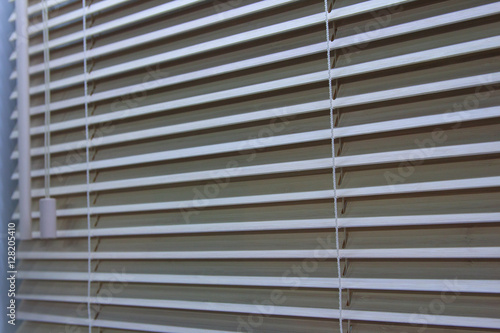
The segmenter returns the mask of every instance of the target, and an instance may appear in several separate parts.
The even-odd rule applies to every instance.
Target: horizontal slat
[[[136,46],[141,44],[170,36],[174,36],[178,34],[187,32],[194,29],[199,29],[203,27],[207,27],[214,24],[226,21],[278,6],[293,0],[273,0],[271,1],[262,1],[258,3],[230,10],[223,15],[217,14],[195,20],[149,33],[110,44],[103,47],[87,51],[87,58],[91,58],[92,52],[96,52],[101,56],[107,53],[130,47],[132,45]],[[83,60],[83,54],[77,54],[68,56],[55,60],[49,61],[49,68],[56,68],[60,66]],[[30,66],[30,74],[35,74],[44,70],[45,64]],[[13,79],[18,75],[14,71],[10,78]],[[16,93],[11,94],[11,98],[16,98]],[[74,61],[67,61],[72,58]],[[106,52],[98,52],[100,51],[108,51]]]
[[[178,134],[208,129],[212,129],[230,125],[234,125],[288,116],[293,116],[316,111],[325,110],[329,107],[328,100],[320,101],[258,111],[222,117],[208,119],[161,127],[144,130],[130,132],[102,137],[100,141],[95,139],[89,141],[89,146],[95,146],[106,145],[134,141],[139,137],[144,139],[148,139],[161,136]],[[77,141],[64,144],[51,146],[51,153],[56,153],[66,151],[70,149],[79,149],[85,141]],[[38,148],[32,148],[32,156],[38,156]],[[13,131],[11,138],[17,138],[17,131]],[[18,158],[17,151],[10,155],[14,158]]]
[[[110,67],[89,73],[89,80],[94,80],[128,71],[157,63],[197,54],[203,51],[208,51],[231,45],[297,29],[324,22],[324,14],[322,13],[275,25],[246,32],[173,51],[144,58]],[[459,23],[465,21],[484,17],[500,13],[500,7],[496,4],[490,4],[451,13],[377,30],[378,34],[368,34],[364,33],[348,37],[336,39],[331,44],[332,49],[338,49],[368,42],[415,32],[444,25]],[[352,16],[359,13],[357,6],[366,4],[362,3],[332,11],[329,15],[330,18],[338,19]],[[373,1],[379,4],[375,8],[388,6],[389,2]],[[77,82],[82,82],[84,75],[80,75]],[[88,56],[90,57],[94,56],[91,49]],[[404,1],[389,1],[393,3],[401,3]]]
[[[172,36],[220,22],[253,12],[264,3],[270,2],[266,0],[261,3],[247,6],[231,10],[222,15],[215,15],[182,24],[169,28],[163,29],[144,35],[131,38],[113,43],[97,48],[88,51],[86,55],[88,59],[99,56],[124,50],[132,46],[136,46],[162,38]],[[166,54],[161,55],[161,61],[173,60],[177,58],[199,53],[260,38],[317,24],[323,23],[325,19],[325,13],[320,13],[300,19],[278,24],[263,28],[250,31],[185,48]],[[373,0],[333,10],[329,15],[329,20],[336,20],[345,18],[394,5],[411,2],[416,0]],[[79,62],[83,60],[83,53],[78,53],[50,61],[49,68],[55,68]],[[43,66],[37,65],[30,67],[30,74],[43,71]],[[140,67],[148,65],[153,57],[143,58],[144,63]],[[89,80],[97,78],[90,75]],[[120,67],[122,70],[127,68]],[[323,51],[325,48],[323,43]]]
[[[47,22],[48,28],[52,28],[59,25],[73,21],[81,19],[84,11],[83,9],[78,9],[68,13],[51,18]],[[130,0],[105,0],[99,2],[90,4],[86,10],[87,15],[88,15],[111,8],[127,2]],[[44,28],[44,23],[36,23],[38,24],[33,24],[28,27],[28,31],[29,35],[33,35],[43,30]],[[17,37],[15,32],[10,36],[10,41],[14,41]]]
[[[102,327],[129,330],[134,330],[142,332],[180,333],[203,333],[207,332],[218,333],[238,333],[234,331],[213,330],[205,328],[201,329],[164,325],[145,323],[135,323],[131,322],[97,319],[91,321],[93,327]],[[71,325],[89,326],[89,320],[85,318],[70,317],[54,315],[31,313],[20,311],[18,313],[18,319],[22,320],[42,322],[57,323]]]
[[[204,302],[171,300],[147,299],[130,298],[114,297],[106,299],[101,299],[104,297],[90,297],[91,304],[103,304],[125,306],[130,306],[174,309],[198,311],[228,312],[262,314],[262,309],[259,305],[211,302]],[[318,318],[337,318],[333,316],[338,312],[334,309],[307,308],[295,307],[278,306],[274,308],[273,315],[288,316],[297,317],[295,316]],[[61,296],[39,295],[19,295],[18,299],[22,300],[56,302],[79,303],[87,302],[88,297],[80,296]]]
[[[221,38],[161,54],[154,55],[108,67],[98,70],[88,74],[88,80],[93,80],[118,74],[143,67],[152,64],[182,58],[188,55],[198,54],[204,52],[242,43],[269,36],[311,26],[324,21],[324,14],[315,14],[309,16],[278,24],[241,33],[231,36]],[[131,44],[132,40],[128,39],[90,50],[86,54],[89,59],[122,49],[137,44]],[[83,53],[79,53],[59,58],[49,62],[49,68],[64,66],[83,60]],[[74,85],[84,81],[84,74],[82,74],[52,82],[50,87],[54,89]],[[174,30],[175,27],[171,28],[170,35],[175,35],[182,32],[191,30],[196,27],[189,21],[189,28],[183,26],[181,31]],[[40,65],[35,65],[36,72],[40,72]],[[157,34],[157,39],[161,36]]]
[[[113,297],[105,300],[100,300],[104,297],[91,297],[90,299],[93,304],[101,304],[144,307],[177,309],[199,311],[228,312],[262,314],[262,309],[259,305],[209,302],[182,301],[176,300],[140,299]],[[335,318],[336,313],[338,318],[338,311],[334,309],[307,308],[295,307],[278,306],[274,308],[273,315],[288,316],[296,316],[318,318]],[[61,302],[74,303],[83,303],[87,301],[87,297],[77,296],[58,296],[36,295],[21,295],[17,297],[22,300]]]
[[[335,219],[284,220],[251,222],[237,222],[215,223],[191,224],[152,226],[97,228],[90,229],[90,237],[105,237],[128,236],[174,234],[205,233],[221,233],[255,231],[299,230],[316,229],[328,229],[335,225]],[[365,217],[358,217],[350,218],[342,217],[338,218],[338,225],[342,228],[362,228],[402,226],[444,225],[453,224],[486,223],[500,223],[500,213],[474,213],[472,214],[451,214],[429,215],[391,216]],[[57,230],[57,238],[87,237],[88,229],[75,229],[73,230]],[[35,230],[32,234],[33,239],[40,239],[40,232]]]
[[[213,174],[220,174],[223,169],[217,170],[209,170],[193,172],[173,174],[161,176],[146,177],[114,181],[95,183],[90,184],[90,191],[95,192],[104,190],[154,186],[179,183],[201,181],[213,178]],[[282,163],[268,164],[246,167],[241,167],[238,172],[237,176],[241,177],[265,175],[281,173],[327,169],[332,167],[331,158],[300,161]],[[75,185],[56,187],[51,188],[51,194],[55,196],[76,193],[82,193],[87,191],[87,184],[80,185]],[[31,191],[36,198],[44,195],[42,188]],[[19,199],[19,194],[16,190],[12,199]]]
[[[112,112],[87,118],[89,125],[97,124],[101,123],[157,113],[189,106],[193,106],[211,102],[224,100],[235,97],[241,97],[273,90],[277,89],[290,87],[311,82],[316,82],[325,78],[325,72],[303,75],[289,79],[283,79],[212,93],[185,98],[146,106],[138,108]],[[436,93],[481,86],[495,84],[500,82],[500,72],[491,73],[410,86],[343,97],[339,97],[333,101],[333,107],[336,108],[354,106],[372,103],[419,96],[432,93]],[[83,126],[85,123],[85,119],[76,119],[72,120],[51,124],[51,132],[59,131]],[[43,125],[32,130],[41,133]]]
[[[275,136],[270,140],[253,139],[178,149],[152,153],[129,156],[90,162],[88,167],[93,170],[104,169],[114,167],[120,167],[164,161],[226,153],[255,149],[261,149],[301,143],[320,141],[329,139],[331,135],[331,130],[319,130],[308,132]],[[349,156],[339,156],[338,161],[339,165],[348,166],[387,163],[403,160],[392,155],[401,154],[412,160],[421,156],[420,149],[407,151],[378,153]],[[347,137],[350,130],[358,135],[378,132],[383,129],[372,124],[368,126],[362,125],[336,129],[336,138]],[[51,175],[63,174],[84,171],[87,167],[87,163],[77,163],[63,166],[53,167],[49,171]],[[479,149],[478,154],[488,153],[487,148],[491,148],[493,153],[498,152],[498,143],[492,143],[489,147],[483,148],[479,145],[465,145],[465,156],[476,154],[474,149]],[[427,158],[431,158],[447,147],[431,148]],[[38,169],[31,172],[31,177],[42,177],[46,172],[42,169]],[[489,115],[498,115],[498,108],[487,108],[494,110]],[[450,117],[449,114],[442,117],[455,121],[460,118]],[[460,152],[450,153],[450,157],[459,156]],[[12,177],[16,180],[19,174],[15,173]],[[486,108],[482,111],[488,112]],[[399,128],[390,128],[394,130]]]
[[[370,311],[360,311],[344,309],[342,312],[343,318],[352,320],[369,321],[381,321],[395,323],[411,324],[415,326],[415,319],[418,318],[418,320],[427,325],[437,325],[457,327],[491,328],[496,329],[500,329],[500,319],[496,318],[473,317],[463,316],[430,315],[419,313],[417,317],[413,312],[412,314],[388,312]]]
[[[328,258],[333,259],[340,255],[341,258],[385,258],[389,259],[402,258],[453,259],[462,258],[500,258],[500,247],[480,247],[478,248],[413,248],[407,249],[403,248],[383,249],[340,249],[338,255],[336,249],[294,250],[277,250],[229,251],[161,251],[157,252],[147,251],[123,252],[91,252],[91,259],[145,259],[160,259],[165,260],[180,259],[184,260],[199,259],[207,260],[212,259],[289,259]],[[65,252],[34,251],[30,252],[21,252],[17,255],[20,259],[41,260],[66,259],[84,259],[88,258],[88,252]]]
[[[389,258],[393,259],[397,258],[426,259],[448,259],[479,258],[484,259],[488,258],[492,259],[496,259],[500,258],[500,247],[469,247],[465,248],[402,248],[380,249],[344,249],[340,250],[340,256],[343,258]]]
[[[487,177],[464,179],[389,185],[365,187],[341,189],[337,189],[336,193],[338,197],[342,198],[366,196],[381,195],[390,195],[408,193],[434,192],[456,190],[467,190],[500,187],[500,176],[494,177]],[[245,196],[205,199],[203,203],[203,208],[214,207],[222,207],[238,205],[248,205],[304,201],[333,199],[335,196],[333,190],[321,190],[315,191]],[[89,211],[91,215],[102,214],[111,214],[133,212],[188,209],[198,208],[199,203],[193,200],[176,201],[120,205],[90,207]],[[87,208],[69,208],[57,210],[57,216],[82,216],[87,214]],[[12,220],[19,220],[19,213],[13,213]],[[39,212],[32,212],[32,218],[39,218]]]
[[[425,156],[425,160],[460,157],[496,154],[500,154],[500,142],[488,142],[460,145],[413,149],[401,151],[394,151],[347,156],[337,156],[336,161],[336,167],[347,167],[411,161]],[[52,195],[63,195],[86,192],[87,188],[91,192],[131,188],[154,186],[187,182],[194,182],[212,179],[214,174],[225,174],[224,169],[218,169],[149,177],[132,178],[105,182],[91,183],[89,187],[85,184],[54,187],[51,190]],[[241,167],[238,172],[237,177],[244,177],[293,172],[299,172],[328,169],[333,166],[331,157],[312,160],[298,161]],[[42,197],[45,189],[35,189],[31,191],[33,197]],[[16,191],[12,198],[17,200],[20,194]]]
[[[421,21],[416,21],[378,30],[378,34],[370,34],[362,33],[357,35],[336,39],[331,44],[331,49],[345,48],[351,46],[421,30],[423,27],[430,28],[429,24],[437,26],[445,24],[455,23],[455,21],[450,21],[450,17],[459,20],[473,19],[486,14],[485,10],[493,10],[489,5],[474,8],[456,12],[456,16],[451,16],[448,14],[435,17],[431,20],[425,19],[425,25],[414,24]],[[140,59],[106,68],[99,71],[95,71],[89,74],[89,80],[93,80],[110,75],[121,73],[135,68],[139,68],[156,63],[183,57],[193,52],[198,53],[203,49],[203,44],[210,46],[218,40],[204,43],[198,46],[194,46],[172,51],[162,54]],[[304,47],[294,50],[285,51],[278,60],[283,60],[291,57],[304,56],[310,53],[317,53],[325,50],[326,46],[324,42],[308,47]],[[55,89],[83,82],[83,74],[57,81],[51,82],[51,89]],[[73,105],[76,101],[79,104],[83,103],[82,98],[75,98],[69,103],[65,101],[58,102],[51,104],[51,110],[55,110]],[[31,108],[31,114],[37,114],[44,111],[43,106]],[[42,85],[33,88],[32,93],[43,91],[44,86]],[[256,59],[261,61],[265,59],[272,62],[275,62],[273,55],[267,58],[261,57]],[[254,38],[250,31],[242,34],[249,34]],[[496,11],[500,12],[499,6],[496,6]],[[234,36],[232,43],[239,37]],[[94,102],[91,96],[89,102]],[[227,38],[223,38],[225,44]],[[97,100],[103,97],[98,96]],[[262,28],[258,31],[268,28]]]
[[[90,119],[90,124],[103,122],[124,117],[134,116],[142,114],[146,114],[152,112],[158,112],[158,109],[164,110],[168,109],[168,105],[164,105],[165,103],[155,104],[146,108],[132,109],[127,110],[127,112],[114,112],[118,117],[111,117],[111,119],[105,118],[109,116],[109,114],[101,116],[104,119],[94,118]],[[298,54],[304,54],[306,48],[302,48],[296,50],[282,52],[272,55],[267,60],[266,56],[244,62],[247,66],[259,64],[266,57],[266,61],[273,61],[281,60],[285,53],[289,56],[295,56]],[[80,126],[83,126],[82,120],[74,120],[69,122],[64,122],[52,125],[51,131],[63,130]],[[60,108],[64,108],[76,104],[80,104],[84,102],[83,98],[79,97],[74,99],[65,101],[58,102],[51,104],[51,110],[56,110]],[[32,114],[36,114],[45,112],[45,107],[43,106],[32,108]],[[319,44],[311,47],[311,50],[318,52],[324,50],[324,43]],[[43,126],[35,127],[31,132],[33,134],[38,134],[43,133]],[[372,34],[363,34],[355,38],[356,42],[366,37],[366,35],[374,35]],[[225,70],[229,70],[237,68],[241,65],[245,65],[242,63],[236,63],[239,65],[235,67],[224,67]],[[342,47],[348,46],[349,45],[341,41],[344,39],[338,39],[337,42],[339,42]],[[204,75],[206,74],[211,75],[219,71],[212,72],[209,68],[208,73],[200,72]],[[495,40],[488,39],[486,44],[494,43],[490,45],[495,45]],[[177,77],[182,83],[185,78],[186,77],[181,75]],[[96,93],[98,100],[105,97],[105,95],[100,96]],[[17,112],[14,111],[13,118],[17,118]],[[148,111],[147,108],[153,108],[153,111]],[[384,34],[376,34],[377,38]],[[253,60],[258,60],[256,64],[253,64]],[[422,56],[417,54],[412,54],[415,56]],[[387,36],[391,36],[390,32]],[[335,42],[331,44],[335,46]],[[475,45],[476,47],[480,47],[479,45]],[[279,54],[279,58],[275,56]],[[359,71],[363,67],[359,67]],[[92,95],[88,98],[92,99]],[[18,134],[14,133],[14,137]],[[348,75],[349,71],[345,73]],[[482,41],[486,43],[486,40]],[[446,51],[445,49],[440,51]],[[391,60],[397,60],[396,58]],[[222,69],[221,67],[216,69]],[[169,78],[170,81],[173,78]],[[291,81],[295,83],[295,80]],[[185,106],[182,105],[178,107]],[[108,93],[106,92],[102,94]]]
[[[286,116],[292,116],[321,110],[329,108],[329,104],[326,99],[325,101],[321,101],[290,106],[258,111],[247,113],[179,124],[113,135],[91,140],[89,145],[94,147],[126,142],[133,141],[138,137],[146,139],[207,129],[211,129],[220,127]],[[468,119],[471,117],[483,118],[498,115],[494,108],[480,109],[480,114],[487,113],[483,115],[471,115],[479,110],[474,109],[455,113],[459,119]],[[50,146],[51,153],[56,153],[78,149],[84,145],[85,141],[77,141]],[[423,122],[430,125],[429,120],[438,118],[439,116],[431,117],[415,117],[408,120],[409,121]],[[31,149],[32,156],[38,156],[44,153],[44,147],[39,147]],[[396,126],[405,120],[400,120],[402,121],[377,123],[377,127],[381,126],[385,128],[387,123]],[[42,134],[42,126],[30,129],[31,135]],[[18,133],[17,130],[12,132],[11,139],[17,138]],[[17,158],[17,152],[13,152],[12,158]]]
[[[204,285],[280,287],[321,288],[335,289],[339,287],[339,280],[335,278],[292,277],[288,278],[281,276],[277,277],[265,276],[234,276],[212,275],[172,275],[158,274],[92,273],[90,281],[125,281],[131,283],[152,283],[171,284]],[[447,291],[453,292],[500,293],[500,284],[494,280],[471,280],[413,279],[353,278],[342,278],[342,289],[376,290],[430,291],[435,292]],[[87,281],[89,275],[85,273],[65,272],[19,272],[18,277],[24,279],[33,279],[63,281]],[[328,258],[320,255],[315,249],[316,254],[309,258]],[[53,254],[65,255],[64,258],[52,258],[55,259],[68,259],[67,254],[54,252]],[[23,258],[26,259],[50,259],[39,255],[35,258]],[[73,259],[87,259],[86,254]],[[31,257],[35,256],[31,252]],[[336,258],[335,254],[332,258]]]
[[[111,30],[119,28],[144,20],[150,19],[155,16],[178,10],[185,7],[201,2],[203,0],[184,0],[182,1],[173,1],[126,16],[95,26],[90,27],[86,29],[85,34],[87,38],[97,34],[101,34]],[[79,41],[84,37],[83,31],[78,31],[49,41],[48,46],[49,48],[53,48],[62,46],[72,42]],[[44,51],[44,44],[39,44],[37,45],[30,46],[29,51],[30,55]],[[272,0],[271,2],[276,4],[293,1],[293,0]]]
[[[336,79],[404,66],[418,64],[420,63],[489,50],[500,47],[500,36],[497,36],[478,40],[397,56],[339,68],[332,68],[331,73],[332,78]],[[316,45],[280,52],[273,54],[201,70],[154,81],[147,85],[143,84],[139,84],[123,87],[94,94],[88,97],[90,102],[95,102],[120,96],[125,94],[134,93],[165,87],[194,80],[253,67],[269,63],[277,59],[284,60],[302,53],[301,50],[312,49],[324,49],[320,43]],[[69,107],[78,105],[84,103],[83,97],[78,97],[57,103],[53,109],[56,110],[61,107]],[[30,94],[43,92],[44,86],[41,85],[30,88]],[[33,115],[40,111],[39,107],[34,107],[30,109]]]
[[[368,279],[342,278],[342,286],[344,289],[395,290],[431,291],[436,291],[440,292],[444,291],[455,292],[500,293],[500,285],[497,280],[444,280],[422,279]]]
[[[329,130],[320,130],[310,132],[285,135],[273,137],[273,140],[267,140],[264,142],[260,138],[256,139],[223,143],[205,146],[192,147],[173,150],[169,151],[117,158],[115,159],[90,162],[89,168],[94,170],[116,166],[122,166],[142,164],[154,162],[179,159],[191,157],[195,157],[254,149],[258,149],[298,143],[312,142],[322,140],[330,137]],[[51,175],[77,172],[86,170],[87,166],[84,162],[50,169]],[[43,174],[43,170],[32,170],[32,177],[36,177]]]
[[[488,177],[465,179],[459,179],[417,183],[390,185],[376,186],[355,188],[341,189],[337,190],[337,195],[343,197],[352,197],[378,195],[402,194],[407,193],[435,192],[436,191],[467,190],[496,187],[500,186],[500,176],[496,177]]]
[[[47,0],[44,2],[46,2],[45,6],[50,9],[50,8],[61,5],[62,4],[69,4],[78,0]],[[39,12],[43,10],[44,5],[40,2],[28,7],[27,11],[29,16]]]
[[[382,70],[408,65],[412,65],[428,61],[489,50],[500,46],[500,36],[499,36],[479,40],[423,51],[377,60],[355,65],[332,69],[331,74],[334,79],[342,78]],[[143,91],[153,87],[157,88],[164,87],[183,82],[187,82],[192,80],[232,71],[236,69],[240,70],[258,65],[260,60],[268,59],[272,56],[280,55],[276,54],[243,61],[231,64],[227,64],[216,67],[154,81],[154,84],[149,85],[139,84],[107,91],[89,96],[90,101],[94,102],[119,96],[127,93]],[[64,107],[74,106],[84,102],[84,98],[80,97],[64,101]],[[39,92],[43,91],[44,85],[32,88]],[[34,114],[43,110],[35,107],[30,110]],[[290,54],[301,53],[295,50],[281,52]],[[32,130],[32,134],[39,133],[40,127],[35,130]],[[282,56],[278,56],[277,59],[282,59]]]
[[[452,316],[419,314],[417,318],[428,325],[437,325],[482,328],[491,328],[495,329],[500,327],[500,320],[495,318],[465,317],[467,316]],[[206,332],[237,333],[234,331],[226,331],[218,330],[185,328],[138,323],[121,322],[98,319],[92,321],[92,326],[97,327],[105,327],[129,329],[150,332],[179,333],[199,333]],[[371,311],[363,311],[343,309],[342,314],[344,320],[376,321],[380,321],[396,323],[404,323],[415,324],[415,314],[395,313],[391,312]],[[88,325],[88,320],[84,318],[75,318],[60,316],[20,312],[18,317],[23,320],[58,323],[78,325],[84,326]],[[295,308],[303,313],[324,313],[325,309],[307,308]],[[329,310],[327,318],[333,319],[338,318],[338,310]]]
[[[51,8],[59,5],[64,3],[68,3],[68,4],[73,2],[77,0],[47,0],[45,4],[46,7],[50,9]],[[27,10],[28,15],[32,15],[42,11],[44,4],[41,2],[35,4],[28,7]],[[9,21],[14,21],[16,18],[15,12],[9,17]]]
[[[204,302],[173,300],[145,299],[114,297],[90,297],[90,302],[93,304],[146,307],[173,309],[197,311],[228,312],[255,314],[262,315],[262,309],[261,305],[212,302]],[[500,328],[500,319],[494,318],[466,317],[456,316],[427,315],[426,317],[432,325],[445,325],[465,327]],[[370,321],[381,321],[414,324],[413,314],[398,313],[371,311],[347,310],[342,310],[343,319]],[[330,319],[337,319],[340,312],[336,309],[315,308],[307,307],[273,306],[272,315],[298,317]],[[76,303],[86,303],[89,299],[83,296],[61,296],[39,295],[19,295],[18,298],[22,300]],[[425,318],[419,316],[419,320]],[[464,324],[466,318],[468,321]],[[395,319],[393,315],[397,315]]]

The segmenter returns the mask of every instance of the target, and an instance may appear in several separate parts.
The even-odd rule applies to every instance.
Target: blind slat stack
[[[32,197],[33,239],[22,242],[18,253],[20,285],[19,332],[68,332],[87,329],[87,284],[90,278],[90,304],[93,332],[158,332],[181,333],[216,332],[339,332],[340,312],[345,332],[470,333],[499,331],[500,208],[500,1],[340,0],[329,3],[330,42],[334,88],[335,175],[332,157],[324,1],[265,0],[229,1],[100,0],[87,3],[87,28],[83,31],[81,1],[48,1],[51,133],[51,196],[57,198],[58,236],[56,240],[40,240],[38,201],[44,194],[44,72],[41,1],[29,1]],[[341,269],[339,277],[335,239],[334,199],[337,195]],[[87,229],[87,188],[90,192],[91,230]],[[83,61],[87,61],[88,95],[84,95]],[[86,121],[89,125],[89,165],[86,161]],[[86,35],[88,48],[85,59],[81,41]],[[342,286],[343,309],[339,309],[339,282]],[[87,236],[91,239],[89,275]],[[86,168],[90,167],[90,184],[86,184]],[[333,192],[332,175],[338,187]]]

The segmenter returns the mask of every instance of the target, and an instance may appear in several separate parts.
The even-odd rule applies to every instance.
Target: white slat
[[[117,297],[113,298],[97,297],[91,297],[92,304],[102,304],[124,306],[138,306],[184,310],[197,311],[226,312],[232,312],[262,315],[262,306],[251,304],[245,304],[204,302],[169,300],[126,298]],[[445,316],[437,315],[426,315],[418,319],[425,319],[429,322],[435,325],[441,325],[483,328],[500,328],[500,319],[492,318],[480,318],[481,322],[475,317]],[[405,323],[414,323],[413,314],[394,313],[374,311],[344,310],[343,313],[346,319],[359,320],[366,320],[377,321],[381,319],[388,322]],[[339,311],[334,309],[275,306],[273,308],[273,315],[283,316],[331,319],[335,319],[339,317]],[[18,299],[56,302],[83,303],[87,302],[87,297],[75,296],[20,295]]]

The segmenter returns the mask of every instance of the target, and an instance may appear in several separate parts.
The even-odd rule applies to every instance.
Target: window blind
[[[327,15],[323,1],[264,0],[168,1],[103,0],[87,2],[85,9],[80,1],[47,1],[48,20],[42,21],[43,2],[29,1],[29,74],[33,239],[22,241],[18,252],[20,285],[19,332],[79,332],[92,327],[92,332],[339,332],[341,316],[344,332],[495,332],[500,329],[499,302],[500,96],[499,89],[500,5],[499,1],[345,0],[329,1]],[[40,240],[38,201],[44,194],[45,68],[50,69],[51,196],[57,199],[58,239]],[[332,79],[334,148],[330,118],[329,73]],[[325,14],[329,21],[330,43],[325,38]],[[50,39],[43,43],[44,26]],[[327,66],[328,46],[332,62]],[[88,23],[83,30],[82,14]],[[50,58],[43,61],[48,47]],[[17,128],[10,137],[18,138]]]

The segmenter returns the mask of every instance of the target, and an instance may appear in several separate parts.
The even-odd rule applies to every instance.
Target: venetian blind
[[[29,49],[33,239],[22,241],[19,255],[21,332],[84,332],[92,325],[92,332],[268,332],[307,333],[339,332],[340,315],[345,333],[378,332],[496,332],[500,327],[499,303],[500,101],[500,2],[488,0],[409,1],[341,0],[327,2],[330,44],[325,38],[325,8],[322,0],[136,1],[105,0],[88,2],[83,9],[81,1],[47,1],[48,20],[42,20],[43,2],[29,1]],[[38,199],[44,196],[45,67],[50,69],[51,196],[57,199],[58,239],[41,240],[38,230]],[[332,156],[327,44],[330,48],[335,160]],[[43,42],[44,26],[50,39]],[[51,59],[43,62],[47,48]],[[86,310],[90,301],[91,321]]]

